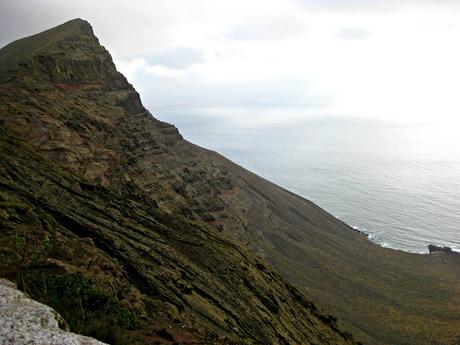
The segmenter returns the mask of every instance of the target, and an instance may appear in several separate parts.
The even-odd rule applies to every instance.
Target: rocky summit
[[[91,336],[110,343],[207,344],[346,344],[359,340],[369,344],[457,344],[460,339],[460,258],[445,252],[433,256],[406,253],[379,247],[316,205],[257,176],[221,156],[186,141],[174,126],[157,120],[144,108],[136,91],[117,70],[107,50],[100,45],[88,22],[76,19],[39,34],[16,41],[0,49],[0,129],[1,133],[0,204],[0,274],[16,281],[20,287],[34,298],[55,308],[66,319],[72,331]]]

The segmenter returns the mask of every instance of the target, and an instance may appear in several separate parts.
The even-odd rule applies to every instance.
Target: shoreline
[[[390,243],[386,242],[380,243],[375,240],[375,235],[371,232],[367,230],[364,230],[358,226],[353,225],[349,227],[354,231],[365,237],[373,243],[378,245],[383,248],[387,248],[412,254],[431,255],[437,253],[442,253],[452,255],[460,255],[460,249],[443,244],[436,244],[430,243],[426,245],[426,251],[422,252],[401,249],[392,247]]]

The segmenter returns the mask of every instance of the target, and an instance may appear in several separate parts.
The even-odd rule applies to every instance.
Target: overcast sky
[[[77,17],[89,20],[102,44],[111,52],[117,66],[141,94],[143,101],[153,113],[164,114],[190,111],[219,116],[232,116],[249,122],[282,121],[309,116],[367,117],[408,122],[434,120],[458,122],[460,107],[460,1],[299,0],[132,0],[126,1],[0,0],[0,46],[15,39],[41,31]]]

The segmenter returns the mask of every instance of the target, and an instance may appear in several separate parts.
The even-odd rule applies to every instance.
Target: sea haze
[[[371,239],[380,245],[412,252],[426,253],[428,244],[446,245],[460,251],[460,138],[453,127],[427,124],[392,124],[369,120],[362,121],[337,118],[312,119],[279,124],[248,126],[237,124],[228,117],[202,116],[198,111],[176,113],[168,112],[157,115],[163,120],[176,124],[186,139],[201,146],[217,151],[233,161],[273,182],[314,202],[350,225],[368,233]]]

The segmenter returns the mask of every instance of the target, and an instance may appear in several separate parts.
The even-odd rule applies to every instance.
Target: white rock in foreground
[[[16,288],[12,282],[4,279],[0,279],[0,345],[14,344],[17,345],[28,344],[45,345],[103,345],[103,343],[91,338],[65,331],[59,328],[58,323],[62,321],[62,317],[50,307],[35,301],[29,298]]]

